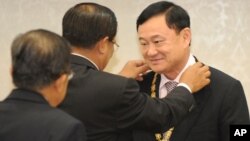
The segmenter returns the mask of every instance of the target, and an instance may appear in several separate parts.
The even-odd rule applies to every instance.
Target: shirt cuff
[[[180,83],[176,86],[182,86],[186,88],[191,94],[192,92],[190,88],[187,84],[183,83]]]

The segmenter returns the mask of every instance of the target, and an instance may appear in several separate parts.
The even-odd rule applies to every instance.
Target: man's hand
[[[210,83],[210,79],[209,78],[211,74],[210,70],[209,72],[209,67],[205,65],[200,62],[198,62],[193,65],[188,67],[182,75],[180,79],[180,82],[187,84],[190,88],[192,92],[193,93],[198,91]]]
[[[147,70],[148,72],[149,68],[145,63],[143,60],[130,60],[132,61],[128,61],[119,74],[119,75],[129,78],[133,78],[140,81],[142,80],[142,74],[144,74]]]

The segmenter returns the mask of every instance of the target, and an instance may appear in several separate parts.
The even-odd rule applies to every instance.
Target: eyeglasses
[[[115,44],[115,50],[119,48],[120,47],[117,43],[116,41],[111,41],[111,44],[112,42],[114,46]]]
[[[68,80],[71,80],[72,79],[74,75],[73,71],[71,71],[68,75]]]

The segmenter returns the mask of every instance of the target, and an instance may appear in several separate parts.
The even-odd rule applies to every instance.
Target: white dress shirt
[[[191,53],[189,56],[189,57],[188,61],[184,68],[183,69],[174,80],[171,81],[174,81],[175,81],[179,83],[179,84],[176,86],[182,86],[186,87],[191,93],[191,89],[188,86],[188,85],[184,83],[180,83],[179,82],[180,78],[183,73],[187,68],[188,66],[192,65],[196,62],[195,59]],[[167,96],[167,88],[166,90],[165,84],[169,81],[170,81],[164,74],[161,74],[161,81],[159,87],[159,98],[165,98],[163,97]]]

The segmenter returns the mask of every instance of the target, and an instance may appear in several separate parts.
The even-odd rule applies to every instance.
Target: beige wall
[[[202,61],[225,72],[241,81],[247,97],[248,103],[250,103],[250,65],[248,57],[250,53],[250,36],[248,35],[250,32],[250,16],[246,16],[250,13],[250,0],[176,0],[173,1],[185,8],[189,13],[191,17],[192,36],[192,52]],[[81,1],[79,0],[26,0],[0,0],[0,23],[1,27],[0,36],[0,42],[1,48],[0,57],[0,100],[4,99],[12,88],[11,79],[9,74],[10,62],[10,44],[14,37],[19,33],[36,28],[44,28],[61,34],[61,24],[62,16],[68,8]],[[121,47],[116,52],[106,70],[116,73],[120,70],[127,60],[141,58],[138,49],[136,39],[135,21],[142,9],[156,0],[95,0],[95,2],[106,5],[115,11],[119,22],[118,41]]]

